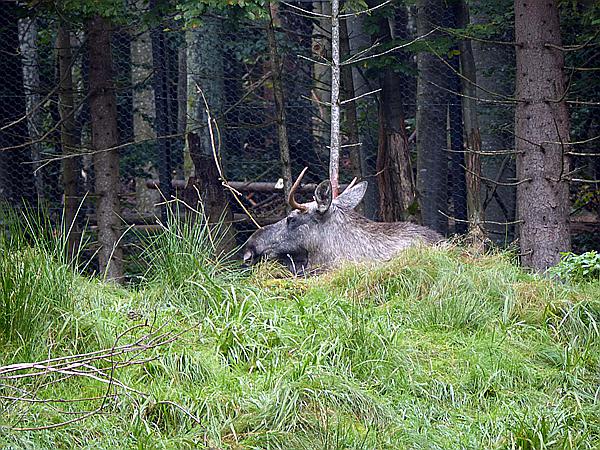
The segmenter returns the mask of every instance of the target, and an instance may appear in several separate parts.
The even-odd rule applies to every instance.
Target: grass
[[[51,430],[16,431],[12,428],[56,424],[99,406],[99,400],[53,404],[9,400],[20,388],[35,392],[37,398],[70,400],[104,395],[107,386],[91,378],[73,377],[47,385],[41,380],[0,380],[0,448],[253,449],[599,449],[600,443],[600,284],[563,284],[521,271],[507,253],[473,256],[463,249],[411,249],[389,264],[375,267],[345,266],[336,272],[309,279],[282,278],[280,269],[266,264],[250,272],[234,267],[214,252],[208,227],[173,226],[147,245],[150,268],[138,285],[122,289],[78,274],[60,255],[60,235],[35,242],[17,227],[0,242],[0,366],[110,348],[117,336],[134,326],[148,323],[184,333],[175,341],[148,351],[146,362],[116,370],[115,379],[144,395],[116,387],[100,412],[82,421]],[[135,340],[134,332],[121,339]]]

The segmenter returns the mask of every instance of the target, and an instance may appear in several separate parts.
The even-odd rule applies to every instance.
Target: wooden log
[[[230,181],[229,185],[236,190],[242,192],[283,192],[283,187],[274,182],[252,182]],[[303,184],[299,187],[299,191],[303,193],[313,193],[317,186],[317,183],[306,183],[308,184]],[[172,186],[176,189],[184,189],[186,186],[186,180],[172,180]],[[150,189],[155,189],[160,188],[160,184],[158,180],[146,180],[146,186]],[[346,188],[348,184],[344,184],[340,186],[342,190]]]

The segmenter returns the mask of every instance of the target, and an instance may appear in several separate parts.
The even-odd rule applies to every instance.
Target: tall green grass
[[[187,225],[173,221],[152,240],[145,255],[150,267],[139,285],[123,289],[92,282],[70,272],[70,289],[98,310],[93,316],[102,324],[81,334],[110,333],[144,321],[186,331],[177,341],[156,350],[146,363],[119,371],[118,380],[147,395],[121,394],[100,413],[80,423],[52,431],[15,433],[6,427],[22,421],[40,424],[67,419],[70,415],[37,404],[0,414],[0,446],[19,448],[77,448],[360,449],[591,449],[600,448],[600,284],[563,284],[521,271],[508,254],[493,254],[475,257],[463,249],[413,248],[388,264],[369,267],[348,265],[330,274],[308,279],[285,277],[270,264],[243,272],[219,253],[213,230],[203,223]],[[71,381],[40,391],[47,397],[98,395],[104,388],[92,380]],[[50,256],[36,245],[9,249],[14,262],[23,260],[20,251]],[[20,278],[33,283],[33,262]],[[74,298],[58,301],[60,312]],[[69,315],[81,314],[76,300]],[[19,278],[16,272],[6,277],[7,284]],[[68,343],[56,351],[69,354]],[[17,342],[36,338],[25,334]],[[78,319],[64,324],[70,330]]]

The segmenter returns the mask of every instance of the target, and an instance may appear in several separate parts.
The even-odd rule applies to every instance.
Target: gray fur
[[[342,193],[338,198],[331,200],[331,189],[321,183],[315,193],[315,201],[303,205],[308,208],[305,212],[294,210],[285,218],[278,222],[258,230],[253,234],[244,246],[244,260],[251,261],[264,257],[279,260],[287,265],[295,273],[333,268],[345,261],[380,261],[389,260],[402,250],[419,243],[432,244],[443,240],[442,236],[429,228],[408,222],[383,223],[371,221],[353,210],[360,202],[365,194],[367,183],[362,182]]]

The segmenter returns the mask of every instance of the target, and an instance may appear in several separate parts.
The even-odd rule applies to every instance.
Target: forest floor
[[[0,449],[195,449],[496,449],[600,449],[600,283],[566,284],[523,272],[506,253],[477,256],[462,248],[409,250],[394,261],[377,267],[346,266],[331,274],[305,279],[284,278],[272,265],[245,271],[229,266],[207,250],[211,237],[206,230],[173,229],[154,239],[144,256],[152,268],[132,286],[119,287],[76,273],[61,255],[61,244],[15,229],[0,241]]]

